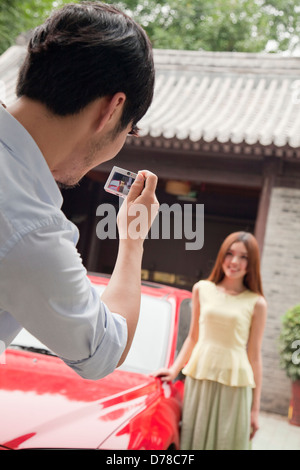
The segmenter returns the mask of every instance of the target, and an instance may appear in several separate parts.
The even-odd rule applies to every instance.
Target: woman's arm
[[[253,394],[251,412],[251,432],[250,439],[252,439],[259,428],[258,422],[260,406],[262,379],[262,364],[261,349],[267,314],[267,304],[264,298],[260,297],[255,306],[254,309],[248,344],[248,356],[253,372],[256,386],[253,390]]]
[[[197,282],[193,287],[192,294],[192,313],[190,326],[188,335],[178,355],[173,364],[170,368],[162,368],[157,371],[152,375],[159,377],[164,381],[171,381],[175,379],[181,370],[189,359],[191,355],[195,345],[197,343],[199,334],[199,320],[200,310],[199,291],[199,287]]]

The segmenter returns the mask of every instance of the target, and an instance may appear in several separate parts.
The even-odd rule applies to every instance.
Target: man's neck
[[[80,155],[80,147],[85,141],[85,136],[87,132],[87,124],[85,128],[84,120],[80,114],[62,117],[52,114],[42,103],[23,97],[15,103],[7,108],[8,112],[25,128],[35,141],[44,157],[48,165],[50,170],[55,178],[67,169],[72,159],[72,165],[76,164],[76,154]]]

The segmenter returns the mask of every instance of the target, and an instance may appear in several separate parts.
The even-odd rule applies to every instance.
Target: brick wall
[[[270,206],[268,215],[265,239],[262,260],[262,274],[264,291],[268,304],[268,316],[263,344],[263,381],[261,409],[287,415],[290,397],[290,381],[279,367],[278,340],[281,324],[280,318],[288,308],[300,303],[300,189],[274,187],[272,191]]]

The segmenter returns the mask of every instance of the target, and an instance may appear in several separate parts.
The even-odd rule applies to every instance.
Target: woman
[[[192,297],[192,315],[189,333],[173,365],[168,369],[160,369],[155,375],[166,381],[172,381],[186,363],[183,372],[186,376],[181,441],[181,448],[195,450],[245,450],[250,448],[250,442],[258,429],[262,374],[261,347],[266,318],[267,306],[263,294],[260,271],[259,251],[256,240],[250,233],[236,232],[227,237],[220,248],[215,265],[208,279],[200,281],[194,285]]]

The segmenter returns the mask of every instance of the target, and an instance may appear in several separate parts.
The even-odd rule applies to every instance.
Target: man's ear
[[[101,131],[107,124],[110,128],[110,125],[113,129],[119,121],[121,117],[123,110],[124,104],[126,100],[126,96],[123,92],[119,92],[111,97],[107,96],[102,98],[99,103],[100,105],[99,112],[97,120],[98,120],[97,125],[97,132]]]

